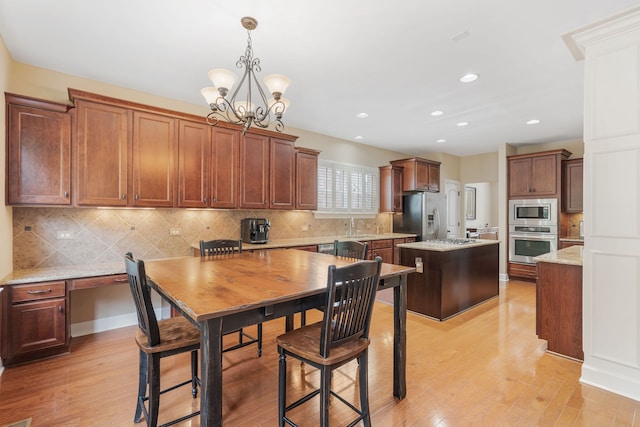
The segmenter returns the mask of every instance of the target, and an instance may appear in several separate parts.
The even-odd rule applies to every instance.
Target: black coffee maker
[[[255,244],[266,243],[268,242],[268,231],[270,227],[268,219],[264,218],[245,218],[241,220],[241,238],[243,242]]]

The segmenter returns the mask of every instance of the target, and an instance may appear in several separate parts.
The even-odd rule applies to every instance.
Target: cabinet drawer
[[[128,278],[126,274],[120,274],[118,275],[101,276],[78,279],[74,279],[70,281],[70,285],[69,289],[72,290],[86,289],[107,286],[120,284],[124,283],[128,283]]]
[[[392,248],[393,246],[393,240],[391,239],[385,239],[381,240],[376,240],[370,241],[370,248],[372,249],[387,248]]]
[[[65,297],[65,281],[57,281],[55,282],[48,282],[32,284],[18,285],[11,286],[11,302],[14,303],[59,297]]]

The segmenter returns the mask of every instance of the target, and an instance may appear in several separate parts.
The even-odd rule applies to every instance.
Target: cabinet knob
[[[125,200],[126,198],[126,194],[122,194],[120,198],[122,199],[120,200]]]
[[[204,197],[203,202],[206,203],[207,201],[207,197]]]
[[[135,196],[135,200],[138,200],[139,199],[139,195],[137,193]]]
[[[58,313],[62,313],[63,311],[63,310],[62,306],[58,306]]]
[[[213,197],[213,202],[217,202],[217,197]]]
[[[64,198],[67,198],[68,197],[68,193],[66,190],[64,193]]]

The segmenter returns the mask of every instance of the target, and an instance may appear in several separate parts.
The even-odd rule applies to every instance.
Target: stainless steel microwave
[[[509,225],[530,226],[558,226],[558,221],[557,219],[558,199],[523,199],[519,200],[509,200]]]

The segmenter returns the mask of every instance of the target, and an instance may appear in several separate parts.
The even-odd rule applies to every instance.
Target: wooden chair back
[[[200,250],[200,255],[201,257],[217,255],[232,254],[237,250],[237,252],[242,252],[242,240],[217,239],[219,240],[214,240],[206,241],[202,240],[199,242]]]
[[[344,258],[348,258],[356,260],[365,260],[367,256],[368,246],[367,242],[347,241],[342,241],[334,240],[334,249],[333,254]]]
[[[156,346],[160,344],[160,334],[157,319],[152,305],[149,287],[146,280],[144,261],[140,260],[134,260],[132,253],[128,252],[125,256],[125,266],[129,284],[135,305],[138,319],[138,325],[140,329],[146,336],[150,347]]]
[[[329,266],[327,284],[327,303],[325,307],[320,339],[320,353],[322,357],[329,357],[331,348],[351,340],[368,337],[370,322],[378,284],[382,261],[379,256],[373,261],[361,261],[338,269],[335,265]]]

